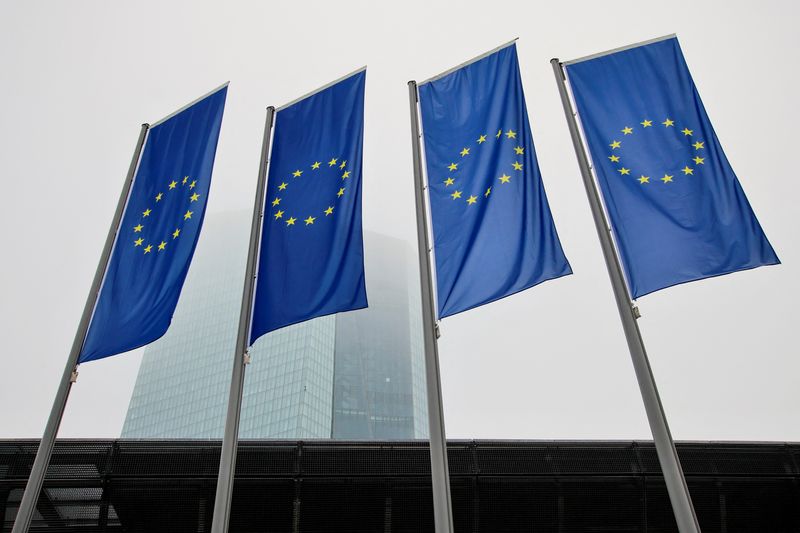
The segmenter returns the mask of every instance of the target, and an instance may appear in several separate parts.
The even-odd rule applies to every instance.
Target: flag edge
[[[226,81],[226,82],[208,92],[186,104],[177,110],[164,117],[161,119],[150,124],[149,129],[151,130],[160,125],[201,101],[228,87],[231,81]]]
[[[328,83],[287,103],[275,108],[275,114],[292,106],[319,93],[358,74],[367,70],[367,65],[365,65],[340,77],[335,80]]]
[[[570,60],[561,62],[562,66],[567,67],[567,66],[610,55],[620,52],[672,39],[677,37],[676,32],[671,34],[635,43],[596,53]]]
[[[489,56],[515,44],[519,40],[519,36],[499,46],[481,54],[466,61],[441,73],[428,78],[417,84],[418,89],[422,85],[436,81],[456,71],[466,67]]]

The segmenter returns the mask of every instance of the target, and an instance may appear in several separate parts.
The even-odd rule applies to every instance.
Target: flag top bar
[[[367,69],[367,64],[333,81],[328,83],[321,87],[295,99],[286,104],[280,106],[275,109],[275,113],[285,109],[324,90],[346,79]]]
[[[149,128],[151,129],[157,126],[166,121],[190,107],[200,101],[217,92],[221,90],[229,85],[230,81],[226,81],[226,82],[205,94],[199,97],[163,118],[151,124]]]
[[[675,33],[632,44],[601,52],[560,63],[565,66],[589,60],[608,55],[634,48],[651,44],[677,37]]]
[[[417,84],[417,87],[437,80],[453,72],[480,60],[496,52],[514,44],[515,44],[519,37],[515,37],[514,39],[495,48],[479,55],[441,73],[425,80]]]

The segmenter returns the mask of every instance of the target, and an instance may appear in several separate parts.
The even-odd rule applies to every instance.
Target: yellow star
[[[344,193],[345,192],[345,188],[340,188],[338,192],[337,193],[337,197],[341,197]]]
[[[615,140],[609,146],[613,149],[617,149],[621,147],[621,143],[620,142]]]
[[[447,167],[451,172],[456,170],[458,166],[456,163],[452,163]]]
[[[660,179],[665,183],[672,182],[672,180],[673,176],[666,174],[665,174],[663,178]]]
[[[652,125],[652,121],[650,120],[645,119],[640,123],[644,128],[653,126]]]
[[[682,131],[682,133],[686,136],[691,136],[693,132],[693,130],[689,130],[688,128],[684,128]]]
[[[276,220],[282,218],[284,211],[280,210],[278,210],[274,215],[274,216]]]
[[[333,206],[329,206],[328,208],[324,210],[325,215],[327,216],[332,214],[334,210],[334,208]]]
[[[609,159],[613,162],[619,162],[620,158],[620,157],[616,155],[611,155],[613,156],[609,156]]]
[[[187,210],[187,211],[184,215],[184,220],[191,219],[191,217],[193,214],[193,212],[189,210]]]
[[[514,130],[510,130],[506,132],[506,134],[507,138],[511,139],[512,138],[516,138],[516,132],[512,131]]]
[[[696,150],[705,148],[704,147],[704,142],[698,141],[693,144],[693,145]]]
[[[507,183],[510,181],[511,177],[505,174],[504,174],[498,179],[502,182],[500,183]]]
[[[697,157],[693,158],[694,162],[697,164],[704,164],[704,158],[703,158],[696,156]]]
[[[620,175],[629,175],[631,170],[624,167],[621,168],[617,170],[622,174]]]
[[[286,222],[287,226],[289,226],[294,225],[297,219],[293,217],[290,217]]]
[[[482,135],[477,139],[478,144],[481,144],[486,141],[486,135]]]
[[[650,178],[647,176],[642,175],[638,180],[641,184],[648,183]]]
[[[621,130],[624,135],[632,134],[633,132],[632,128],[630,127],[626,127]]]
[[[315,217],[313,217],[309,216],[308,218],[304,220],[304,221],[306,225],[310,225],[314,223],[315,219]]]
[[[343,170],[345,167],[347,163],[347,160],[345,160],[340,164],[339,168]]]
[[[141,232],[141,231],[143,228],[144,227],[140,224],[138,224],[138,225],[134,227],[134,232]]]
[[[286,189],[287,187],[287,183],[283,182],[279,185],[278,189],[281,191]]]
[[[661,123],[666,127],[674,126],[674,121],[668,118],[666,118],[664,122]]]
[[[317,161],[311,165],[312,170],[315,170],[320,168],[321,162],[319,162]]]
[[[332,167],[333,166],[337,163],[338,159],[336,158],[332,158],[328,163],[328,165]]]
[[[496,135],[496,138],[499,138],[502,134],[502,129],[499,129]]]
[[[467,200],[468,205],[471,205],[477,202],[477,197],[475,196],[469,196],[469,197]]]
[[[134,241],[135,246],[141,246],[143,242],[143,238],[140,237],[140,238]]]
[[[520,171],[522,170],[523,166],[522,164],[518,162],[515,162],[512,164],[515,170]]]
[[[346,179],[350,176],[351,172],[349,171],[345,171],[342,176],[342,179]]]
[[[293,177],[298,177],[302,175],[302,171],[298,169],[292,173]]]
[[[180,234],[180,229],[177,229],[176,227],[176,229],[172,234],[173,239],[177,238]]]
[[[166,242],[162,241],[158,246],[158,251],[163,251],[166,247]]]
[[[484,194],[485,197],[488,197],[491,193],[491,187],[488,187],[485,193]]]
[[[173,180],[169,185],[169,189],[171,190],[176,188],[177,184],[177,182]]]
[[[461,198],[462,192],[460,191],[453,191],[455,192],[451,194],[451,196],[454,200],[460,198]]]
[[[185,176],[182,180],[182,184],[185,185],[187,182],[189,178],[189,176]]]
[[[447,187],[454,184],[454,179],[452,178],[447,178],[444,182],[445,186]]]
[[[190,198],[191,202],[193,202],[198,201],[199,197],[200,196],[196,193],[194,193]]]
[[[469,155],[469,148],[465,148],[467,147],[463,148],[461,152],[460,153],[461,156],[463,157],[467,155]]]
[[[687,166],[685,166],[682,170],[686,176],[692,174],[693,176],[693,169]]]
[[[158,193],[155,197],[156,202],[158,202],[162,199],[163,195],[163,193]]]
[[[272,205],[272,206],[276,206],[280,204],[281,200],[281,198],[277,198],[277,197],[273,200]]]
[[[148,207],[142,214],[143,217],[148,217],[150,215],[151,211]]]
[[[152,249],[152,245],[148,245],[148,246],[144,248],[144,254],[150,253]]]
[[[516,155],[520,155],[524,154],[524,148],[519,146],[518,146],[514,148],[515,152]]]
[[[196,180],[193,180],[190,184],[189,186],[191,190],[192,189],[196,186]]]

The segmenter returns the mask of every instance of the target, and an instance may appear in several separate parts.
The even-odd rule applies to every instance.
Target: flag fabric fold
[[[609,54],[565,64],[567,74],[631,292],[634,298],[678,284],[779,262],[758,221],[720,145],[686,64],[677,39],[672,37]]]
[[[79,359],[80,363],[112,356],[147,344],[161,337],[168,329],[187,274],[202,226],[227,92],[227,85],[187,107],[149,130],[90,324]]]
[[[560,244],[542,183],[528,119],[515,46],[513,44],[470,64],[419,86],[419,92],[432,219],[439,317],[443,318],[502,298],[547,280],[570,274],[571,269]]]
[[[320,316],[368,307],[364,275],[361,212],[361,192],[364,102],[366,71],[362,70],[277,112],[266,191],[250,338],[250,345],[267,332]]]

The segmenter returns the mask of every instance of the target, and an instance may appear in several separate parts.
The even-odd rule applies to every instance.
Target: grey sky
[[[252,202],[266,105],[280,105],[367,63],[363,227],[411,241],[415,240],[407,81],[426,78],[518,36],[518,52],[537,153],[558,232],[575,274],[444,321],[440,348],[446,427],[451,438],[650,438],[649,432],[548,59],[570,59],[675,31],[718,136],[765,231],[784,264],[674,287],[640,299],[641,328],[675,439],[800,440],[797,333],[800,248],[798,242],[796,142],[800,7],[794,2],[636,2],[608,2],[352,2],[3,2],[0,6],[0,178],[2,185],[0,287],[0,437],[39,437],[51,405],[141,124],[155,121],[226,80],[231,80],[208,210],[248,209]],[[68,405],[60,436],[114,437],[119,434],[141,356],[140,351],[83,365]]]

